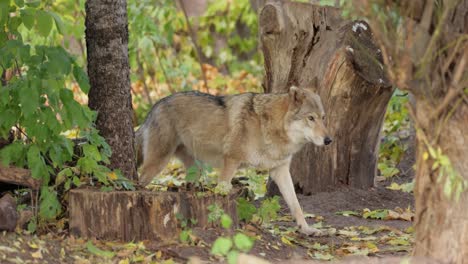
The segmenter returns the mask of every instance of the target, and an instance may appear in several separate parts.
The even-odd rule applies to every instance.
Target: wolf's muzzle
[[[332,143],[332,139],[331,138],[327,136],[327,137],[324,138],[324,144],[327,145],[331,144]]]

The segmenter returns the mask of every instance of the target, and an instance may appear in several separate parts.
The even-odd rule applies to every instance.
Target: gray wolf
[[[136,132],[136,139],[138,162],[141,166],[140,185],[145,186],[164,168],[172,156],[179,158],[187,169],[193,165],[195,160],[199,160],[221,169],[221,174],[218,180],[218,186],[231,187],[231,180],[238,168],[248,166],[270,170],[270,176],[276,182],[283,197],[302,232],[309,235],[320,235],[320,231],[309,226],[306,222],[295,192],[289,169],[292,155],[298,151],[307,143],[312,142],[318,146],[329,145],[332,141],[324,124],[325,114],[320,97],[309,89],[292,86],[287,93],[265,94],[244,93],[235,95],[215,96],[195,91],[176,93],[159,101],[155,104],[142,125]]]

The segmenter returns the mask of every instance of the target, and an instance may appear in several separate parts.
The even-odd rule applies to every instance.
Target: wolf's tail
[[[135,147],[136,159],[137,169],[142,164],[143,160],[143,133],[145,128],[144,123],[135,133]]]

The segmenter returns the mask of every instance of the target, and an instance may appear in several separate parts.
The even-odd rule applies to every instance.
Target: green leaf
[[[0,150],[0,162],[5,166],[10,165],[8,164],[14,163],[17,165],[22,165],[22,161],[24,160],[25,156],[25,145],[22,144],[18,141],[13,142],[13,143],[8,145]]]
[[[251,250],[254,244],[254,242],[249,237],[244,234],[240,233],[239,233],[235,235],[233,239],[236,247],[237,248],[242,251],[247,252]]]
[[[81,186],[81,182],[79,178],[75,176],[72,178],[72,180],[74,185],[78,187]]]
[[[385,219],[388,215],[388,210],[384,209],[373,210],[373,211],[370,210],[366,208],[366,209],[363,210],[363,218],[368,219],[366,218],[377,219]]]
[[[242,197],[240,197],[237,201],[237,208],[238,216],[240,220],[250,221],[257,210],[255,206],[250,202],[244,198]]]
[[[360,216],[360,213],[359,213],[355,211],[351,211],[347,210],[349,211],[341,211],[334,213],[337,215],[342,215],[347,217],[350,216]]]
[[[88,94],[90,87],[89,80],[87,75],[83,70],[82,68],[75,64],[73,66],[73,75],[75,79],[79,85],[81,90],[85,93]]]
[[[226,256],[228,252],[229,252],[233,245],[233,243],[231,239],[226,237],[218,237],[213,244],[211,251],[211,254],[216,255],[222,256]]]
[[[26,2],[26,6],[27,6],[31,7],[36,8],[40,6],[41,2],[40,0],[35,0],[37,1],[30,1]]]
[[[233,251],[230,251],[227,255],[228,264],[236,264],[238,263],[237,259],[238,261],[239,252],[235,250],[231,250]]]
[[[27,228],[28,232],[33,233],[36,231],[37,227],[37,219],[38,218],[34,217],[29,221]]]
[[[36,111],[39,106],[39,90],[38,92],[39,87],[35,86],[33,82],[29,82],[29,88],[27,85],[23,84],[20,89],[20,95],[19,93],[20,99],[21,109],[22,109],[25,116],[26,117],[31,117],[35,111]]]
[[[215,222],[220,219],[220,217],[224,214],[224,210],[217,204],[216,203],[209,205],[207,208],[210,213],[208,215],[208,222],[211,223]]]
[[[181,242],[185,243],[189,242],[190,236],[190,231],[188,230],[182,230],[179,235],[179,238]]]
[[[313,254],[313,258],[315,259],[322,260],[326,260],[328,261],[334,259],[333,255],[332,255],[329,253],[324,253],[316,252]]]
[[[233,222],[230,216],[226,214],[222,214],[224,215],[221,215],[221,220],[220,218],[221,226],[226,229],[232,228],[231,227]]]
[[[28,168],[29,167],[30,168],[32,177],[36,179],[42,179],[44,184],[46,184],[47,183],[49,174],[45,163],[39,149],[36,145],[31,145],[27,153]]]
[[[77,163],[78,166],[82,172],[82,173],[89,174],[93,173],[94,170],[97,169],[98,165],[96,161],[90,158],[86,157],[83,157],[79,159]]]
[[[19,114],[16,114],[19,112],[12,110],[14,109],[8,109],[4,111],[1,111],[0,114],[0,130],[3,126],[4,131],[4,135],[2,136],[7,136],[12,126],[14,126],[17,121],[19,117]]]
[[[88,241],[86,245],[87,250],[91,253],[100,257],[108,258],[112,258],[116,255],[115,254],[114,252],[102,250],[97,247],[90,241]]]
[[[59,15],[55,14],[57,13],[51,12],[49,10],[49,13],[53,18],[55,22],[56,26],[57,29],[59,33],[63,35],[65,32],[65,27],[62,20]]]
[[[85,156],[95,160],[96,161],[101,161],[101,155],[98,149],[95,145],[94,145],[87,144],[83,145],[83,152]]]
[[[9,0],[0,0],[0,25],[2,25],[3,26],[8,17],[9,12],[9,8],[10,2]]]
[[[24,5],[24,0],[15,0],[15,4],[19,7],[22,8]]]
[[[43,186],[41,189],[40,203],[39,210],[39,215],[44,218],[47,219],[55,219],[61,212],[61,206],[59,200],[58,202],[57,193],[54,191],[50,191],[48,186]]]
[[[53,19],[51,15],[47,12],[46,11],[38,10],[36,13],[36,26],[38,31],[41,36],[46,37],[49,35],[52,28],[53,23]]]
[[[20,12],[22,21],[25,27],[29,30],[30,30],[34,27],[35,23],[35,9],[27,8],[26,9],[22,9]]]
[[[279,203],[279,196],[274,196],[274,197],[267,199],[263,200],[261,205],[259,209],[258,210],[258,214],[262,219],[263,221],[268,222],[277,218],[277,214],[281,207]]]
[[[55,180],[55,185],[57,186],[65,182],[65,180],[71,176],[72,176],[73,172],[72,172],[71,168],[65,168],[57,174],[57,176]]]
[[[194,165],[194,166],[189,167],[186,172],[186,175],[185,180],[192,183],[197,182],[197,181],[199,178],[199,171],[198,167]]]

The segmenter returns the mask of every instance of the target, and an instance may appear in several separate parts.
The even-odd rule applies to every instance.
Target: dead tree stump
[[[342,184],[362,188],[373,187],[377,165],[379,137],[387,104],[394,90],[384,75],[381,52],[374,43],[373,36],[368,24],[362,21],[348,21],[341,18],[340,10],[332,7],[324,7],[303,3],[284,1],[272,1],[266,3],[259,13],[260,40],[265,62],[264,92],[286,92],[292,84],[308,88],[315,77],[319,79],[319,87],[316,92],[321,96],[327,115],[326,122],[334,140],[330,146],[318,147],[309,144],[293,157],[291,172],[296,186],[305,194],[328,190],[333,186]]]
[[[177,239],[180,231],[180,220],[176,215],[181,214],[184,219],[197,219],[195,226],[204,228],[216,226],[208,221],[208,206],[215,203],[232,217],[234,226],[238,226],[237,215],[236,198],[239,192],[234,192],[226,196],[204,193],[204,196],[198,196],[194,193],[188,192],[153,192],[148,190],[103,192],[95,189],[76,189],[69,192],[69,217],[71,234],[87,238],[112,239],[127,241],[140,240],[172,240]]]

